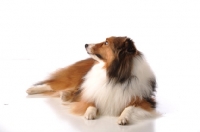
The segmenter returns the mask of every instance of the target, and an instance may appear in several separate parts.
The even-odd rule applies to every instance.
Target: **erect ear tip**
[[[130,53],[135,53],[136,52],[136,48],[133,41],[131,41],[133,40],[127,37],[125,42],[127,46],[127,52]]]
[[[134,43],[132,39],[127,37],[125,41],[125,43],[129,49],[131,47],[135,48]]]
[[[134,44],[132,43],[134,43],[132,39],[128,37],[126,37],[126,42]]]

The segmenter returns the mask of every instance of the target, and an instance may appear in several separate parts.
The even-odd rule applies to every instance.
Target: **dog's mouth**
[[[101,59],[99,60],[103,60],[103,58],[100,54],[96,54],[88,52],[87,52],[91,57],[95,59],[96,57],[100,59],[97,60]]]
[[[87,52],[87,54],[91,55],[95,55],[89,52]]]
[[[87,54],[92,55],[94,54],[89,50],[87,49],[89,48],[86,48]]]

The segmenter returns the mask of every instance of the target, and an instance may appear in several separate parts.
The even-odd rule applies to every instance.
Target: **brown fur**
[[[84,114],[89,106],[94,106],[95,107],[94,103],[82,101],[78,102],[75,102],[71,104],[71,112],[78,115],[84,115]]]
[[[90,69],[94,64],[96,61],[90,58],[89,59],[83,60],[76,63],[68,67],[64,68],[63,68],[59,70],[53,74],[52,75],[49,79],[37,84],[46,84],[50,85],[53,90],[55,91],[64,90],[70,88],[77,90],[82,82],[83,81],[83,77]]]
[[[129,38],[125,37],[109,37],[111,38],[107,38],[105,42],[103,42],[99,43],[92,47],[90,55],[91,54],[97,55],[96,56],[100,59],[107,63],[104,67],[107,71],[107,75],[111,80],[121,84],[128,80],[128,81],[132,79],[133,79],[131,74],[132,66],[132,61],[134,56],[142,56],[142,55],[136,48],[133,41]],[[46,84],[50,85],[53,90],[53,91],[57,91],[64,90],[65,94],[69,95],[64,99],[63,98],[64,101],[71,100],[72,100],[72,111],[73,113],[81,115],[85,113],[85,112],[89,106],[95,106],[95,102],[89,102],[83,101],[82,97],[82,93],[79,88],[82,83],[84,80],[83,78],[96,62],[97,64],[98,62],[90,58],[89,59],[83,60],[76,63],[68,67],[59,70],[53,74],[52,75],[48,80],[38,83],[39,84]],[[138,107],[140,107],[148,111],[149,111],[153,110],[152,104],[156,102],[152,99],[148,98],[148,99],[143,98],[141,99],[137,97],[133,99],[127,107],[131,105]],[[155,82],[151,82],[152,87],[155,87]],[[105,44],[109,42],[109,45]]]
[[[137,55],[140,56],[141,56],[140,52],[138,51],[137,50],[135,46],[133,41],[129,38],[125,37],[109,37],[111,38],[107,38],[106,41],[96,44],[92,47],[90,55],[91,54],[95,55],[100,59],[102,60],[107,64],[104,66],[107,70],[107,74],[110,80],[114,81],[117,83],[123,83],[128,80],[131,79],[132,79],[131,73],[132,67],[132,63],[133,57]]]

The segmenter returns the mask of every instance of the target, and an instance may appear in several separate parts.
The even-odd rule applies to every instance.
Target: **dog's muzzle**
[[[87,44],[85,44],[85,48],[86,48],[90,45]]]
[[[85,47],[88,54],[92,54],[92,51],[91,50],[94,45],[95,44],[85,44]]]

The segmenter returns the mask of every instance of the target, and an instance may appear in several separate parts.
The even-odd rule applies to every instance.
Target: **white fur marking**
[[[52,91],[52,88],[48,85],[46,84],[42,84],[44,85],[39,85],[33,86],[26,91],[29,95],[33,94],[37,94],[45,92]]]
[[[92,120],[96,118],[97,110],[98,109],[92,106],[89,106],[86,111],[84,117],[89,120]]]
[[[136,56],[133,60],[134,67],[132,73],[135,77],[137,77],[133,83],[131,83],[131,87],[135,88],[134,89],[134,91],[140,98],[143,97],[150,97],[151,93],[152,93],[152,89],[149,83],[150,80],[155,79],[155,78],[154,74],[149,65],[146,61],[145,58],[137,57]]]
[[[131,115],[131,120],[129,121],[136,122],[137,122],[143,119],[150,118],[152,118],[157,116],[159,115],[155,112],[157,111],[151,110],[153,111],[148,111],[143,109],[139,107],[133,107],[133,112],[132,110],[133,113]]]
[[[124,109],[131,101],[134,97],[150,97],[152,92],[152,89],[149,83],[150,79],[154,78],[154,75],[146,61],[146,60],[140,57],[135,57],[133,61],[133,67],[132,76],[136,76],[136,78],[133,78],[130,83],[126,82],[122,84],[116,84],[112,82],[108,83],[108,78],[106,74],[106,70],[102,67],[106,64],[102,61],[101,61],[97,64],[94,65],[84,78],[85,80],[82,85],[81,88],[83,91],[83,99],[89,102],[95,102],[95,106],[96,106],[100,114],[109,115],[119,116],[120,114]]]
[[[131,114],[132,114],[133,110],[133,107],[135,106],[130,106],[126,108],[125,108],[123,112],[121,114],[118,120],[118,124],[121,125],[125,125],[129,123]]]
[[[95,47],[95,44],[88,44],[88,47],[86,49],[89,54],[91,53],[91,49],[94,45]]]
[[[118,124],[121,125],[125,125],[131,122],[134,123],[135,123],[141,120],[146,118],[150,118],[158,116],[158,114],[154,111],[147,111],[139,107],[131,106],[128,107],[124,109],[124,110],[118,119]]]

